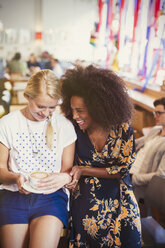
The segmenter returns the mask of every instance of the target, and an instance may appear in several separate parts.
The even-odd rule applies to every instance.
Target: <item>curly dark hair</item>
[[[105,129],[109,129],[113,126],[121,125],[122,123],[130,121],[132,117],[133,109],[133,105],[131,100],[127,92],[127,90],[123,80],[111,70],[107,69],[98,68],[92,65],[87,66],[89,67],[77,67],[73,69],[69,69],[62,78],[62,94],[63,102],[61,106],[62,111],[68,119],[73,120],[72,115],[72,111],[70,105],[70,100],[72,96],[77,96],[82,97],[84,101],[90,115],[93,121]]]
[[[163,98],[156,99],[153,103],[153,104],[156,108],[157,105],[163,105],[165,110],[165,97],[161,97]]]

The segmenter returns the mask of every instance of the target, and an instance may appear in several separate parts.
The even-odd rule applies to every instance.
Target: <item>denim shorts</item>
[[[67,208],[68,198],[67,194],[61,189],[51,194],[43,195],[45,194],[37,194],[31,193],[28,195],[22,194],[18,192],[13,192],[6,190],[0,190],[0,226],[8,224],[28,224],[35,218],[46,215],[50,215],[55,216],[61,220],[65,227],[67,227],[68,223],[68,212]]]

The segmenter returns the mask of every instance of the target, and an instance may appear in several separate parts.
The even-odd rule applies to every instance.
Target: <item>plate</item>
[[[28,191],[32,193],[42,194],[43,193],[49,192],[51,190],[47,191],[49,190],[38,190],[31,187],[28,181],[27,181],[23,184],[23,188]]]

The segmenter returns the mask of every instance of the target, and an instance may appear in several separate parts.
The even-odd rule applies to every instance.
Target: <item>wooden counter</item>
[[[152,88],[146,88],[144,92],[140,94],[151,97],[155,99],[163,97],[165,97],[165,91],[161,91],[160,87],[157,86],[157,88],[156,86],[154,90],[152,86]],[[140,85],[133,82],[128,82],[130,81],[125,80],[125,83],[128,89],[132,89],[132,90],[136,88],[137,89],[140,91],[141,90],[141,86]]]
[[[150,112],[152,112],[154,110],[153,101],[156,99],[152,96],[149,96],[143,93],[130,89],[128,89],[128,92],[130,96],[133,101],[134,105],[136,105]]]

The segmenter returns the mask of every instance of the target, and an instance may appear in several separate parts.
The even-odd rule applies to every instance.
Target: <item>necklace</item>
[[[106,131],[100,131],[96,133],[94,134],[96,135],[89,135],[89,137],[91,141],[91,143],[92,143],[95,150],[96,151],[101,152],[103,149],[106,143],[109,133],[109,130],[108,132]]]
[[[45,126],[47,121],[45,121],[43,131],[41,134],[40,140],[39,143],[39,147],[37,144],[37,140],[35,134],[30,128],[29,121],[27,117],[27,109],[25,109],[25,115],[27,127],[30,141],[31,145],[32,153],[33,157],[36,157],[38,154],[40,150],[41,142],[42,138],[44,135]]]

